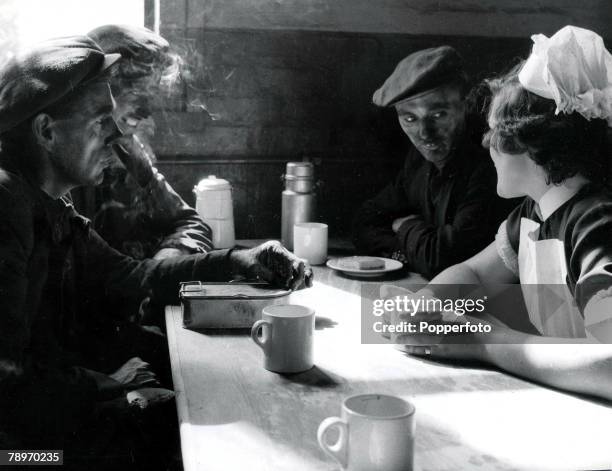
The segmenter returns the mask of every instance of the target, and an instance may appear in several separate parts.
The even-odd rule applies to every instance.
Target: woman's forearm
[[[477,284],[481,281],[475,270],[465,263],[460,263],[449,267],[441,272],[429,282],[431,284]]]
[[[447,268],[440,273],[430,281],[426,288],[429,291],[436,297],[442,299],[456,299],[459,295],[459,289],[460,285],[477,285],[480,283],[478,275],[471,267],[464,263],[460,263]]]
[[[518,281],[516,275],[506,268],[498,253],[495,242],[494,242],[471,258],[463,262],[447,268],[431,280],[427,288],[433,292],[435,297],[454,298],[458,297],[461,291],[460,285],[470,285],[479,286],[485,289],[490,297],[495,296],[497,292],[505,290],[507,284],[512,284]]]
[[[565,339],[534,336],[512,331],[512,333],[504,333],[504,343],[490,343],[485,346],[486,360],[497,367],[519,376],[547,385],[572,392],[597,396],[612,401],[612,344],[592,344],[586,339]],[[517,342],[511,344],[507,343],[509,340]],[[573,343],[560,343],[565,341]]]

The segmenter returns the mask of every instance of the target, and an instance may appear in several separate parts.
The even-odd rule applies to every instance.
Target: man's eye
[[[415,122],[416,120],[417,119],[413,116],[403,116],[401,119],[403,123],[410,124]]]
[[[435,113],[434,112],[432,116],[434,119],[438,119],[443,118],[447,116],[447,112],[445,111],[439,111]]]

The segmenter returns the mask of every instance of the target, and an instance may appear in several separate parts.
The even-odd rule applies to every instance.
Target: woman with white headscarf
[[[466,335],[449,335],[437,339],[412,337],[406,349],[409,353],[434,357],[481,361],[530,379],[563,389],[612,399],[612,196],[607,187],[608,168],[611,158],[607,137],[612,120],[612,57],[596,33],[568,25],[550,38],[540,35],[533,36],[535,45],[528,60],[508,74],[488,83],[492,93],[488,113],[489,129],[482,143],[489,148],[498,175],[497,192],[505,198],[527,196],[501,225],[495,241],[474,257],[442,272],[420,293],[439,298],[450,295],[449,285],[469,284],[498,285],[520,282],[530,320],[539,334],[533,335],[468,316],[438,319],[437,324],[467,323],[481,324],[490,332]],[[429,314],[422,312],[415,319],[427,319]]]

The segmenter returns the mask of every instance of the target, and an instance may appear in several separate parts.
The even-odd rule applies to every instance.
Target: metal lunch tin
[[[192,329],[217,329],[250,328],[256,320],[260,320],[263,307],[273,304],[286,302],[286,296],[290,294],[291,290],[274,288],[264,282],[206,282],[193,281],[181,283],[179,293],[183,316],[183,326]]]

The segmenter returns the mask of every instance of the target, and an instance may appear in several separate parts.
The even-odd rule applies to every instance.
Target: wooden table
[[[181,425],[181,441],[185,471],[230,471],[234,470],[267,471],[335,470],[340,467],[319,449],[316,438],[317,427],[324,418],[339,414],[342,398],[356,393],[379,392],[398,395],[414,403],[417,411],[416,470],[576,470],[612,468],[612,407],[544,388],[496,371],[452,366],[410,357],[386,345],[361,345],[359,281],[348,279],[326,268],[315,268],[315,287],[291,295],[291,302],[310,306],[317,311],[315,342],[315,368],[307,373],[283,376],[262,369],[263,353],[245,333],[204,334],[182,328],[180,307],[167,307],[166,318],[178,413]]]

